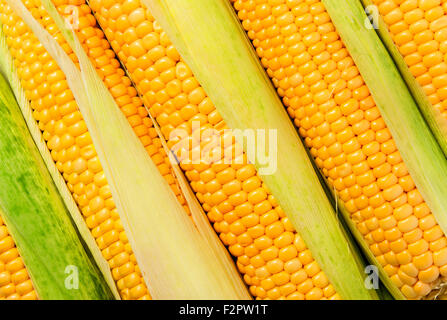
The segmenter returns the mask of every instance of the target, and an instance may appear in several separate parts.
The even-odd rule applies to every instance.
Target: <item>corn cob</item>
[[[345,206],[372,252],[393,282],[407,298],[417,299],[426,296],[439,285],[447,274],[447,240],[445,236],[411,178],[387,127],[357,68],[336,31],[322,2],[317,0],[260,1],[232,0],[234,7],[266,70],[318,166]]]
[[[6,299],[11,300],[16,300],[20,299],[25,300],[37,300],[37,295],[34,289],[28,273],[23,263],[23,261],[7,228],[0,215],[0,300]]]
[[[259,176],[253,165],[249,164],[240,147],[234,143],[226,150],[222,150],[221,154],[233,153],[233,160],[243,160],[226,164],[222,158],[215,159],[213,164],[206,163],[196,164],[177,155],[193,189],[223,242],[237,259],[237,265],[250,289],[251,293],[258,299],[332,299],[339,298],[303,241]],[[210,141],[199,137],[207,130],[212,129],[219,131],[219,139],[227,141],[232,139],[231,135],[224,131],[227,127],[208,96],[193,75],[191,71],[181,58],[163,30],[147,9],[138,1],[107,1],[95,0],[89,2],[99,22],[117,55],[124,64],[136,85],[151,113],[156,119],[170,147],[175,150],[178,145],[189,145],[194,149],[204,149],[217,147]],[[188,137],[180,140],[175,135],[176,129],[186,130],[193,138],[191,142]],[[195,127],[194,122],[201,124]]]
[[[62,72],[34,35],[3,0],[0,7],[4,31],[27,96],[31,103],[37,121],[58,168],[63,175],[71,192],[80,208],[91,231],[110,266],[118,288],[123,299],[149,299],[150,295],[143,280],[134,255],[124,232],[103,171],[85,124]],[[68,12],[67,5],[76,5],[79,22],[78,36],[100,75],[112,93],[118,104],[153,160],[176,194],[181,203],[185,204],[155,130],[135,90],[121,68],[102,33],[96,26],[96,21],[84,1],[54,1],[61,14]],[[76,58],[51,19],[38,1],[23,1],[35,17],[58,41],[74,60]]]

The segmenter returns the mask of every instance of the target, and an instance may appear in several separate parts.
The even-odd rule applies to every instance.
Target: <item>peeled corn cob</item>
[[[25,90],[45,139],[58,168],[63,175],[92,232],[104,256],[108,261],[122,299],[149,299],[150,295],[143,280],[131,248],[123,229],[103,171],[85,124],[66,81],[65,76],[34,35],[3,0],[0,4],[0,10],[4,31]],[[96,21],[84,1],[76,1],[79,14],[79,26],[78,35],[95,66],[151,157],[176,194],[181,203],[185,204],[170,167],[168,160],[150,120],[135,90],[124,73],[100,30],[96,26]],[[42,6],[39,1],[23,1],[27,7],[49,32],[53,34],[67,52],[71,50]],[[61,13],[66,12],[67,5],[74,5],[73,1],[54,1]]]
[[[426,296],[442,282],[447,274],[447,239],[417,189],[402,160],[389,131],[355,64],[340,39],[322,2],[317,0],[260,1],[236,0],[233,4],[244,27],[286,107],[318,166],[348,210],[352,219],[372,252],[393,282],[407,298],[417,299]]]
[[[212,164],[202,162],[198,165],[180,157],[180,164],[190,181],[192,186],[224,244],[228,245],[230,251],[237,259],[237,264],[252,294],[258,299],[339,299],[338,295],[296,231],[258,175],[253,165],[249,164],[239,145],[233,142],[225,154],[233,153],[233,160],[244,160],[226,165],[221,157]],[[156,118],[169,145],[173,149],[179,145],[190,145],[193,149],[215,148],[216,144],[206,139],[200,139],[200,135],[211,129],[218,130],[220,140],[231,140],[233,135],[224,132],[227,127],[209,98],[180,57],[165,33],[146,8],[138,1],[107,1],[95,0],[89,2],[99,22],[117,55],[124,64],[142,96],[151,113]],[[176,129],[185,130],[194,138],[179,139],[175,135]]]
[[[37,300],[37,295],[33,287],[32,282],[29,278],[29,275],[23,263],[23,261],[7,228],[0,215],[0,300],[4,299],[13,300],[19,299],[24,300]]]

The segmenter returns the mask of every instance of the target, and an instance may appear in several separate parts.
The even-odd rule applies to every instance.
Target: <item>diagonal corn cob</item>
[[[106,180],[85,124],[79,111],[62,72],[33,34],[3,0],[0,4],[0,10],[4,31],[25,90],[45,139],[58,168],[62,173],[94,236],[100,249],[111,267],[113,276],[123,299],[149,299],[150,296],[144,283],[133,253],[125,235]],[[100,30],[96,26],[96,21],[83,1],[78,1],[79,25],[78,35],[101,76],[153,160],[176,194],[181,203],[185,204],[155,130],[135,90],[124,73]],[[25,1],[26,6],[67,51],[72,52],[60,33],[56,34],[57,28],[39,2]],[[56,1],[58,8],[63,14],[71,2],[67,1]]]
[[[372,252],[393,282],[407,298],[421,298],[427,295],[441,283],[447,274],[447,240],[407,171],[389,131],[357,68],[339,37],[322,2],[317,0],[261,1],[235,0],[233,4],[260,58],[300,133],[319,167],[344,204]]]

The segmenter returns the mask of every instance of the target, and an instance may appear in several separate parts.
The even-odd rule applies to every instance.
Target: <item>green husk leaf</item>
[[[260,174],[286,213],[341,297],[345,299],[377,299],[374,290],[367,290],[364,285],[363,265],[336,218],[335,213],[321,185],[303,146],[275,91],[260,64],[228,1],[224,0],[209,1],[205,0],[186,1],[178,0],[148,0],[142,1],[161,25],[212,100],[227,124],[233,129],[271,129],[277,132],[278,147],[277,170],[272,174]],[[261,166],[257,158],[254,164],[259,170]]]
[[[3,76],[0,76],[0,130],[1,134],[0,145],[0,211],[22,257],[39,298],[46,299],[82,300],[113,299],[113,295],[101,273],[90,254],[84,247],[66,207],[58,192],[39,152],[28,130],[12,91]]]
[[[36,121],[35,121],[30,103],[26,98],[24,90],[21,84],[14,65],[12,56],[6,43],[6,38],[3,32],[3,28],[0,21],[0,71],[10,84],[28,128],[34,141],[57,188],[79,232],[95,260],[106,280],[116,299],[121,299],[117,289],[109,266],[102,254],[86,224],[79,209],[74,200],[62,176],[58,170],[53,160]]]
[[[64,72],[86,123],[102,164],[126,233],[152,297],[156,299],[249,299],[250,297],[233,264],[223,262],[210,247],[204,235],[200,233],[177,200],[174,194],[150,158],[90,62],[74,32],[67,27],[50,0],[41,1],[43,5],[54,20],[77,56],[82,71],[79,71],[55,40],[37,23],[20,1],[8,0],[10,4],[34,32]]]

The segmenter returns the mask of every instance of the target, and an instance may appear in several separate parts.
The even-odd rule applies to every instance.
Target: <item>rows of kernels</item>
[[[14,14],[6,3],[2,0],[0,7],[5,34],[27,97],[30,101],[37,121],[58,168],[67,182],[68,187],[72,193],[84,216],[87,224],[104,256],[108,261],[121,296],[125,299],[149,299],[150,297],[123,229],[103,171],[91,139],[73,96],[69,89],[64,75],[55,62],[23,22]],[[103,35],[84,0],[59,0],[54,3],[62,13],[66,5],[76,5],[79,9],[79,26],[78,35],[99,73],[154,161],[167,179],[175,186],[173,177],[170,172],[165,154],[159,153],[160,143],[144,108],[129,80],[125,75]],[[75,57],[54,24],[38,1],[23,1],[35,17],[57,40],[71,57]]]
[[[32,282],[15,245],[14,241],[9,233],[7,228],[0,215],[0,300],[8,299],[15,300],[37,300],[37,295],[33,287]]]
[[[263,65],[271,78],[288,111],[316,162],[343,202],[371,250],[392,280],[408,298],[420,298],[428,294],[442,277],[447,276],[447,240],[410,177],[383,119],[354,63],[339,37],[323,4],[317,0],[233,0],[240,19],[254,45]]]
[[[182,161],[181,166],[220,237],[233,256],[237,257],[237,265],[252,293],[257,299],[335,299],[339,298],[307,248],[258,175],[254,167],[245,160],[239,149],[232,144],[227,148],[234,149],[235,155],[242,159],[241,164],[225,164],[222,160],[223,150],[214,163],[191,164],[186,160]],[[225,124],[209,99],[158,24],[138,0],[112,1],[93,0],[90,4],[114,49],[127,68],[150,109],[151,113],[157,120],[170,146],[190,142],[189,138],[179,141],[170,136],[174,129],[185,129],[191,136],[191,144],[196,147],[201,146],[202,150],[213,143],[199,138],[199,132],[205,134],[206,129],[216,128],[223,131]],[[199,121],[201,126],[193,132],[193,121]],[[220,139],[226,138],[219,131]]]
[[[387,25],[393,39],[413,75],[424,90],[434,107],[442,113],[445,118],[447,118],[447,2],[439,0],[374,0],[373,3],[376,4]]]

